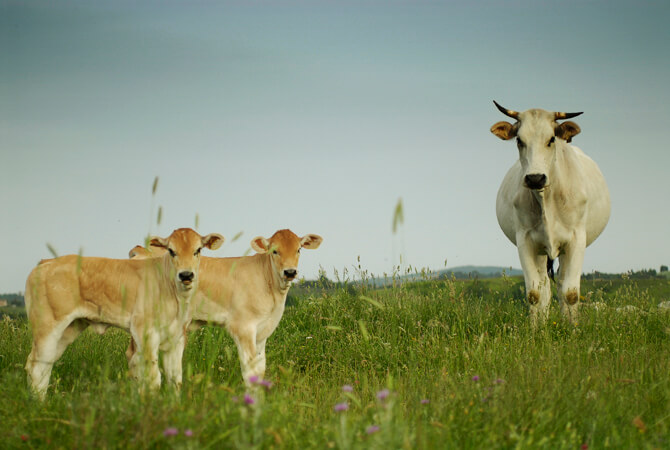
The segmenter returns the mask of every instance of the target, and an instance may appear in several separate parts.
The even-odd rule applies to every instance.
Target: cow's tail
[[[552,281],[555,281],[554,264],[554,259],[547,257],[547,273],[549,277]]]

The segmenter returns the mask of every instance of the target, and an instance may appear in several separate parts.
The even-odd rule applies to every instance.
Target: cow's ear
[[[575,136],[581,132],[580,127],[575,123],[571,121],[567,121],[558,125],[555,130],[555,135],[559,138],[564,140],[569,143],[572,139]]]
[[[156,236],[154,236],[149,239],[149,245],[154,247],[158,247],[167,249],[168,248],[168,244],[167,239]]]
[[[203,246],[211,250],[215,250],[221,247],[224,241],[224,237],[217,233],[212,233],[202,238],[202,242]]]
[[[268,252],[270,245],[269,241],[265,238],[260,236],[251,240],[251,244],[250,244],[253,250],[260,254],[263,254]]]
[[[301,238],[301,247],[309,249],[315,249],[319,247],[323,240],[321,236],[314,234],[308,234]]]
[[[502,121],[493,125],[490,130],[496,136],[503,140],[509,140],[515,137],[517,132],[517,127],[508,122]]]
[[[144,255],[146,254],[147,250],[142,247],[143,246],[137,245],[136,246],[132,248],[129,252],[129,257],[130,259],[134,259],[141,258],[143,254]]]

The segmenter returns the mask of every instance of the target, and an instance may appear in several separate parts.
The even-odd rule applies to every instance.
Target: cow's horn
[[[495,105],[501,112],[507,116],[515,119],[518,120],[519,113],[515,111],[506,109],[500,105],[494,100],[493,101]]]
[[[577,116],[583,114],[583,112],[569,113],[559,112],[555,112],[555,120],[560,120],[572,118]]]

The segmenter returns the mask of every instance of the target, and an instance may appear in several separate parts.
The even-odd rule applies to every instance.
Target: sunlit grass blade
[[[394,234],[397,232],[398,226],[404,224],[404,218],[403,205],[402,198],[399,198],[394,210],[392,224],[392,230]]]
[[[385,307],[384,305],[377,301],[369,297],[362,295],[359,298],[369,303],[375,307],[379,309],[384,309]]]
[[[54,247],[49,243],[46,243],[47,248],[48,250],[54,258],[58,258],[58,254]]]

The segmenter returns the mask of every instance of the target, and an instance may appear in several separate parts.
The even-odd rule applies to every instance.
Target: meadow
[[[165,385],[159,393],[140,395],[128,376],[124,353],[129,335],[117,329],[100,336],[87,330],[65,353],[55,366],[47,400],[43,404],[30,395],[23,368],[31,342],[30,328],[22,318],[0,320],[0,447],[7,448],[397,448],[420,449],[449,448],[527,448],[576,449],[617,448],[670,448],[670,314],[656,307],[659,302],[670,299],[670,280],[590,280],[582,285],[585,305],[606,304],[605,308],[584,307],[576,327],[562,320],[555,300],[547,325],[533,332],[530,326],[520,277],[476,280],[426,280],[375,289],[364,284],[343,283],[308,289],[297,286],[278,329],[268,341],[268,371],[255,390],[245,391],[233,342],[222,328],[208,326],[191,333],[184,357],[184,386],[178,394]],[[632,313],[616,309],[627,304],[640,308]]]

